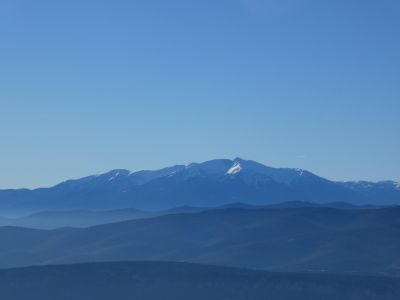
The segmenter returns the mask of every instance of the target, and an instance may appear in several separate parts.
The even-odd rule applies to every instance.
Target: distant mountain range
[[[160,262],[115,262],[113,263],[101,263],[47,266],[0,270],[0,290],[3,299],[16,300],[38,299],[43,300],[86,300],[90,299],[103,300],[115,299],[122,300],[134,299],[147,300],[205,300],[263,300],[267,299],[280,300],[294,299],[299,300],[321,299],[328,300],[344,299],[349,300],[396,300],[400,298],[400,279],[386,276],[363,276],[322,274],[280,273],[184,263]]]
[[[9,190],[0,190],[0,212],[14,214],[29,213],[47,210],[106,209],[134,208],[148,210],[162,210],[180,206],[194,206],[213,207],[236,202],[254,205],[265,205],[289,201],[303,201],[319,203],[338,202],[346,202],[354,204],[373,204],[377,205],[400,204],[400,184],[393,181],[373,182],[336,182],[325,179],[305,170],[285,168],[272,168],[253,161],[237,158],[233,160],[220,159],[186,165],[179,165],[153,171],[145,171],[131,172],[127,170],[114,170],[104,174],[90,176],[75,180],[68,180],[50,188]]]

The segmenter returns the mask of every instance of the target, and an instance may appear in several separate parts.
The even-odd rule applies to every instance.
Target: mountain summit
[[[261,178],[265,181],[272,181],[289,184],[296,179],[307,177],[317,179],[321,178],[307,171],[301,169],[281,168],[273,168],[254,161],[235,158],[234,160],[224,159],[217,159],[208,161],[201,163],[191,163],[187,165],[178,165],[157,170],[152,171],[148,170],[133,172],[126,170],[117,169],[100,175],[94,175],[80,179],[74,180],[69,180],[56,186],[58,188],[78,186],[82,184],[86,185],[107,184],[111,185],[125,183],[132,185],[142,185],[154,180],[165,177],[183,180],[187,180],[198,177],[203,177],[223,179],[227,177],[231,179],[240,177],[244,179]]]
[[[133,172],[121,169],[113,170],[106,173],[63,182],[53,187],[33,190],[0,190],[0,209],[6,212],[32,212],[44,210],[87,209],[113,209],[130,207],[157,210],[170,208],[183,205],[212,207],[237,202],[256,205],[264,205],[288,201],[303,201],[321,203],[342,201],[357,204],[400,204],[400,189],[398,184],[392,181],[374,182],[336,182],[325,179],[303,169],[285,168],[273,168],[254,161],[235,158],[234,160],[224,159],[217,159],[199,163],[193,163],[186,165],[178,165],[152,171],[148,170]]]

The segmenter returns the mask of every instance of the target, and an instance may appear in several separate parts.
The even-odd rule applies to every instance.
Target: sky
[[[0,9],[0,188],[41,187],[50,186],[69,178],[77,178],[118,168],[133,170],[154,169],[170,165],[204,161],[216,158],[242,158],[255,160],[273,167],[300,167],[332,180],[400,180],[400,2],[396,0],[364,1],[356,0],[168,0],[73,0],[65,1],[43,0],[1,0]]]

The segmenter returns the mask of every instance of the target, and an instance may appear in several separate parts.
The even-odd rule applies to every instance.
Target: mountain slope
[[[297,299],[301,300],[316,299],[334,300],[338,299],[349,300],[395,300],[400,298],[400,279],[388,277],[305,274],[276,273],[212,266],[181,263],[139,262],[121,262],[119,263],[105,263],[50,266],[0,270],[0,286],[1,294],[4,299],[13,300],[39,299],[44,300],[90,299],[107,300],[111,299],[170,300],[190,299],[197,300],[207,299],[212,300],[271,299],[278,300]]]
[[[170,214],[187,213],[194,213],[212,209],[211,207],[201,207],[181,206],[171,209],[151,212],[138,210],[133,208],[127,208],[115,210],[103,210],[99,211],[89,210],[45,211],[15,218],[8,218],[0,217],[0,226],[8,226],[23,227],[39,229],[53,229],[65,227],[71,227],[82,228],[109,223],[113,223],[130,220],[148,218]],[[233,203],[221,206],[218,208],[244,208],[249,209],[272,208],[289,208],[312,207],[325,207],[349,209],[378,208],[377,206],[357,206],[341,202],[320,204],[308,202],[286,202],[282,203],[263,206],[253,206],[248,204],[238,203]]]
[[[397,183],[388,181],[377,183],[353,182],[333,182],[301,169],[275,168],[268,167],[253,161],[238,158],[232,161],[226,159],[214,160],[202,163],[194,163],[186,166],[180,165],[154,171],[141,171],[132,173],[126,170],[115,170],[101,175],[91,176],[76,180],[69,180],[53,187],[33,190],[0,190],[0,210],[5,214],[19,214],[50,210],[103,209],[135,208],[147,210],[159,210],[168,209],[179,206],[204,206],[214,207],[235,202],[240,202],[253,205],[264,205],[289,201],[303,201],[320,203],[337,202],[347,202],[355,204],[400,204],[400,188]]]
[[[379,209],[341,209],[310,207],[300,208],[266,209],[248,209],[234,208],[220,209],[188,214],[172,214],[160,217],[109,224],[82,229],[37,230],[12,227],[0,227],[0,258],[0,267],[10,267],[36,264],[69,263],[96,261],[141,260],[185,261],[244,267],[290,271],[319,271],[360,273],[371,272],[375,273],[400,274],[400,255],[400,208],[396,207]]]
[[[123,209],[102,211],[80,210],[56,211],[47,211],[36,213],[21,217],[15,218],[0,218],[0,226],[13,226],[43,229],[52,229],[64,227],[86,227],[103,224],[129,220],[151,217],[164,214],[160,212],[147,212],[131,208],[127,208]]]

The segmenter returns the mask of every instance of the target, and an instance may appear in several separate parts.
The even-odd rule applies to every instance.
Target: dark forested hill
[[[120,262],[118,263],[105,263],[49,266],[14,269],[0,270],[0,294],[2,299],[13,300],[86,300],[90,299],[103,300],[129,300],[133,299],[148,300],[205,300],[263,300],[267,299],[278,300],[287,300],[291,299],[302,300],[318,299],[331,300],[396,300],[400,298],[400,279],[380,276],[364,276],[278,273],[183,263],[153,262]]]

